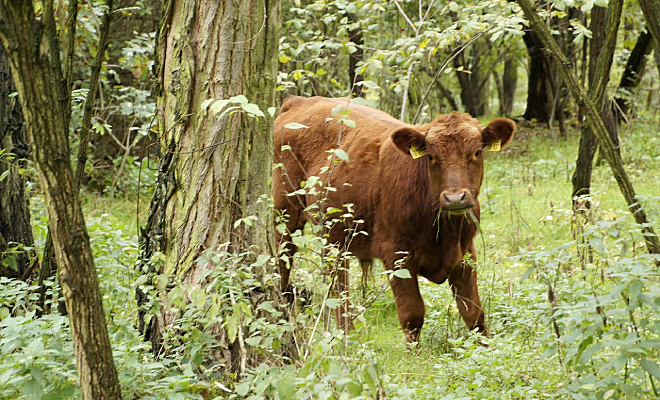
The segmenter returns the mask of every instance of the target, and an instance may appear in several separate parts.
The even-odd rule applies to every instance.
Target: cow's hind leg
[[[392,277],[391,284],[396,304],[398,318],[408,343],[418,342],[421,329],[424,323],[425,311],[425,306],[419,290],[418,281],[416,275],[409,278],[404,278]]]
[[[488,336],[484,321],[484,314],[479,296],[477,284],[477,271],[466,262],[464,262],[453,270],[449,277],[449,281],[460,313],[468,327],[471,329],[477,328],[484,336]]]

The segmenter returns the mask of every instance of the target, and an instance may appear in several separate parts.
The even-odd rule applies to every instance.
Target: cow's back
[[[285,101],[275,122],[275,149],[276,153],[280,151],[282,145],[288,144],[294,147],[294,152],[299,153],[306,165],[310,162],[316,162],[319,157],[325,161],[328,149],[336,148],[341,134],[341,141],[339,148],[347,151],[357,146],[353,143],[359,138],[362,144],[378,142],[379,146],[390,132],[403,123],[386,113],[361,105],[352,103],[346,98],[333,98],[313,97],[309,98],[294,96]],[[352,128],[345,124],[338,122],[346,107],[348,111],[347,118],[355,123],[356,127]],[[289,129],[283,127],[291,122],[304,125],[309,128]],[[332,116],[332,111],[336,106],[341,106],[340,112]]]

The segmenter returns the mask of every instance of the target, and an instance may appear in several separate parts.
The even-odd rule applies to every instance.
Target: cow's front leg
[[[425,310],[425,306],[419,290],[418,282],[416,274],[409,278],[403,278],[394,277],[391,281],[391,286],[394,296],[396,304],[398,317],[400,324],[405,334],[406,340],[409,343],[418,342],[421,329],[424,322]]]
[[[477,280],[477,271],[471,265],[469,261],[465,260],[455,267],[449,276],[449,283],[451,287],[460,313],[468,327],[471,329],[477,328],[484,336],[488,336],[484,321],[484,314],[478,291]],[[473,262],[477,258],[473,256]]]

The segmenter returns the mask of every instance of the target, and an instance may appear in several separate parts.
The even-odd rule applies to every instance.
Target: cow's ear
[[[410,127],[402,127],[391,133],[391,138],[395,146],[402,152],[414,158],[418,158],[426,154],[425,137],[422,133],[415,129]]]
[[[509,119],[503,118],[498,118],[492,120],[482,131],[482,140],[484,147],[488,150],[496,151],[505,146],[510,142],[513,137],[516,126],[515,122]]]

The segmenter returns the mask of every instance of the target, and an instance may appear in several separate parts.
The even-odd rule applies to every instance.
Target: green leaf
[[[326,306],[331,309],[334,309],[338,307],[341,303],[342,302],[338,299],[332,298],[326,300]]]
[[[242,105],[244,105],[248,103],[248,99],[243,95],[238,95],[236,96],[230,97],[230,99],[229,100],[234,103],[238,103]]]
[[[340,149],[335,149],[333,152],[337,157],[338,158],[344,161],[348,162],[349,160],[349,158],[347,154],[344,150]]]
[[[265,115],[257,105],[252,103],[247,103],[249,104],[241,104],[241,108],[248,113],[259,117],[265,117]]]
[[[5,179],[6,179],[10,172],[10,171],[8,168],[7,170],[3,172],[0,176],[0,182],[1,182]]]
[[[359,396],[363,391],[362,385],[361,385],[356,382],[352,380],[349,380],[345,385],[349,392],[352,396]]]
[[[338,115],[339,112],[342,107],[342,105],[341,104],[337,104],[331,111],[331,114],[334,116]]]
[[[261,266],[263,265],[270,260],[270,256],[263,254],[262,254],[258,256],[256,261],[251,265],[253,266]]]
[[[275,108],[277,107],[269,107],[267,110],[268,114],[272,117],[274,117],[275,114],[277,109]]]
[[[641,359],[639,362],[641,367],[651,376],[652,376],[659,381],[660,381],[660,369],[659,369],[657,364],[647,359]]]
[[[257,335],[246,339],[245,342],[249,345],[254,347],[259,345],[261,343],[262,337],[263,336]]]
[[[629,293],[631,300],[636,301],[643,288],[643,284],[640,280],[635,280],[630,284],[629,289]]]
[[[25,382],[23,389],[23,393],[26,399],[35,400],[41,399],[42,395],[42,387],[36,380],[30,379]]]
[[[250,388],[250,383],[245,381],[236,385],[235,390],[236,393],[240,396],[244,396],[249,392]]]
[[[602,347],[602,343],[598,343],[584,350],[580,356],[580,361],[584,364],[586,365],[591,359],[595,353],[599,351]]]
[[[393,271],[392,274],[394,276],[403,279],[407,279],[412,278],[412,277],[409,270],[404,268]]]
[[[225,115],[233,110],[236,110],[240,107],[236,106],[232,106],[225,109],[218,117],[220,119],[225,116]]]
[[[351,128],[355,128],[356,127],[356,123],[352,120],[348,119],[344,119],[342,122],[347,126]]]
[[[453,12],[457,12],[461,11],[463,7],[462,7],[455,2],[453,1],[448,4],[449,9]]]
[[[352,99],[351,102],[353,104],[365,105],[372,108],[376,108],[376,106],[371,102],[363,98],[359,97],[358,98]]]
[[[356,85],[361,86],[363,86],[370,89],[380,89],[380,86],[373,81],[367,80],[365,81],[357,82]]]
[[[297,130],[295,129],[310,128],[307,126],[299,123],[293,122],[292,123],[288,123],[283,126],[284,128],[288,129]]]
[[[204,111],[209,105],[211,103],[215,100],[213,99],[207,99],[201,104],[200,109],[200,110]]]
[[[232,342],[237,339],[238,329],[238,323],[239,323],[238,319],[235,314],[226,319],[226,323],[227,337],[231,343]]]
[[[225,107],[230,101],[231,100],[223,99],[222,100],[218,100],[214,101],[210,108],[210,111],[217,114],[217,113]]]
[[[650,348],[659,349],[660,347],[660,339],[648,339],[650,340],[645,340],[640,342],[637,344],[639,347],[646,348]]]
[[[530,266],[532,267],[528,267],[521,277],[520,280],[521,285],[531,274],[534,270],[534,266]]]

